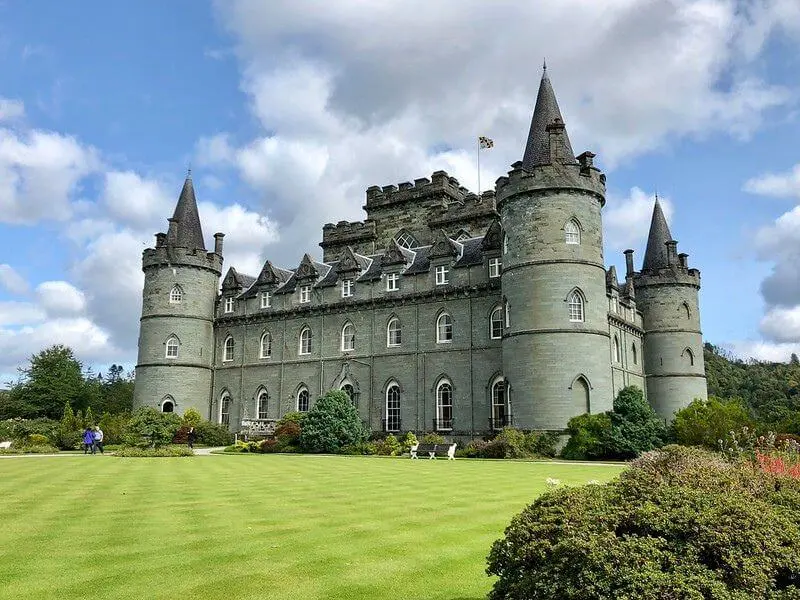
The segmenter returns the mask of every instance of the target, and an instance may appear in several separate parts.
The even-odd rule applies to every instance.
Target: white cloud
[[[612,249],[620,252],[630,248],[635,249],[643,247],[648,235],[655,202],[655,194],[649,194],[637,187],[633,187],[627,198],[618,198],[609,194],[603,216],[605,243]],[[660,196],[659,200],[667,222],[671,224],[673,212],[673,202],[667,197]]]
[[[86,305],[86,301],[83,292],[78,289],[68,282],[62,281],[47,281],[37,285],[36,292],[39,306],[45,310],[49,317],[74,316],[84,312]]]
[[[2,301],[0,304],[0,326],[19,325],[34,323],[42,321],[46,318],[46,313],[34,304],[29,302],[9,301]]]
[[[13,268],[7,264],[0,264],[0,288],[4,288],[9,292],[13,294],[25,294],[30,290],[28,282]]]
[[[150,179],[146,179],[131,171],[112,171],[105,174],[103,200],[109,211],[110,216],[119,222],[136,227],[145,227],[170,215],[170,205],[175,203],[174,197],[158,182]]]
[[[776,343],[761,341],[739,341],[726,344],[723,346],[731,351],[734,355],[744,360],[754,359],[759,361],[778,362],[789,362],[792,353],[800,355],[800,343]]]
[[[22,118],[25,114],[25,110],[24,103],[19,100],[0,97],[0,122],[5,121],[10,121]]]
[[[771,308],[761,320],[760,327],[761,332],[769,339],[784,343],[791,342],[796,343],[800,342],[800,304],[789,308],[779,307]]]
[[[767,173],[751,179],[745,182],[743,189],[748,192],[756,194],[777,197],[800,198],[800,162],[789,171],[781,173]]]

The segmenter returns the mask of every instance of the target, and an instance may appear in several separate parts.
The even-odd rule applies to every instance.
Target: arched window
[[[165,357],[174,359],[178,358],[179,354],[179,340],[173,335],[166,340],[166,346]]]
[[[508,235],[504,233],[503,236],[502,241],[503,253],[504,255],[508,253]]]
[[[613,352],[614,362],[617,363],[621,362],[621,357],[620,346],[619,341],[617,336],[615,335],[613,339]]]
[[[565,224],[564,228],[565,236],[565,240],[567,244],[580,245],[580,229],[577,223],[573,218]]]
[[[308,412],[309,408],[309,398],[310,398],[308,389],[306,387],[302,387],[298,390],[297,397],[297,412]]]
[[[358,400],[356,392],[354,386],[350,383],[346,383],[341,386],[341,390],[347,395],[354,407],[358,408]]]
[[[228,336],[225,341],[224,346],[223,361],[226,362],[232,361],[234,358],[234,350],[235,344],[234,340],[232,336]]]
[[[261,338],[260,343],[260,358],[270,358],[272,350],[272,337],[270,332],[264,332]]]
[[[164,397],[161,403],[161,412],[166,413],[170,413],[174,412],[175,404],[174,399],[169,395]]]
[[[400,320],[396,317],[392,317],[387,324],[387,347],[393,347],[400,346],[402,342],[402,332]]]
[[[453,424],[453,393],[451,383],[447,380],[442,380],[438,385],[436,389],[436,407],[437,411],[436,422],[436,430],[441,431],[447,431],[452,430]]]
[[[572,384],[573,408],[572,406],[573,414],[581,414],[589,412],[591,408],[590,401],[590,386],[585,377],[581,375],[576,378]]]
[[[353,351],[355,346],[355,328],[353,324],[348,322],[343,327],[341,333],[341,351]]]
[[[257,404],[257,418],[263,420],[267,419],[268,399],[268,395],[266,390],[262,390],[258,395]]]
[[[299,355],[307,355],[311,353],[311,332],[310,328],[304,327],[301,331],[299,338],[299,346],[298,351]]]
[[[176,284],[172,289],[170,293],[169,300],[169,304],[179,304],[182,302],[183,292],[181,287]]]
[[[220,403],[220,423],[227,426],[230,422],[230,408],[232,401],[231,397],[227,393],[222,396]]]
[[[691,317],[691,312],[688,303],[684,302],[683,302],[681,306],[682,312],[686,319],[690,319]]]
[[[500,429],[510,424],[507,418],[507,406],[505,382],[501,376],[496,379],[492,385],[491,391],[492,395],[492,429]]]
[[[510,305],[508,301],[504,299],[505,322],[505,328],[509,328],[510,326]]]
[[[637,348],[635,343],[633,343],[631,348],[632,352],[632,357],[633,363],[634,365],[638,364],[638,359]]]
[[[452,317],[447,313],[443,313],[437,318],[436,337],[437,343],[448,343],[452,342],[453,336],[453,326]]]
[[[400,231],[395,237],[395,241],[401,246],[405,248],[411,248],[416,246],[416,241],[412,235],[405,231]]]
[[[492,310],[490,318],[490,339],[502,339],[503,322],[503,318],[502,314],[501,307],[497,307]]]
[[[583,297],[579,291],[575,290],[570,295],[568,301],[569,318],[570,322],[584,322],[584,301]]]
[[[401,427],[400,410],[400,386],[396,383],[392,383],[387,387],[386,394],[386,411],[385,430],[388,432],[400,431]]]
[[[694,355],[692,351],[688,348],[684,349],[684,350],[682,354],[685,358],[686,362],[688,366],[694,366]]]

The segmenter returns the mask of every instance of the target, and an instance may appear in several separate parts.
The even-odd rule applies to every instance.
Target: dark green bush
[[[176,432],[181,425],[181,417],[175,413],[163,413],[151,407],[140,407],[133,414],[127,426],[125,437],[125,441],[127,445],[145,448],[150,447],[156,448],[170,444]]]
[[[423,444],[445,444],[445,438],[439,434],[435,433],[427,433],[422,437],[421,442]]]
[[[409,431],[404,434],[400,441],[402,453],[406,453],[410,452],[411,447],[418,444],[418,441],[416,436],[413,432]]]
[[[600,459],[606,457],[606,442],[610,435],[611,427],[611,420],[607,412],[596,414],[583,414],[570,419],[567,426],[567,431],[570,437],[560,455],[564,458],[574,460],[585,460]]]
[[[367,439],[367,434],[362,425],[357,411],[346,393],[338,390],[333,390],[320,397],[313,407],[303,418],[300,439],[300,445],[304,451],[316,453],[337,453],[343,446],[358,444]]]
[[[393,434],[389,434],[383,439],[376,442],[376,453],[380,455],[393,456],[399,456],[403,451],[401,444]]]
[[[262,441],[247,441],[239,440],[234,444],[229,446],[224,449],[224,452],[231,453],[262,453]]]
[[[164,445],[154,448],[150,448],[131,446],[122,447],[114,451],[114,456],[121,457],[148,458],[157,457],[183,457],[194,456],[193,451],[185,446],[169,445]]]
[[[339,451],[340,454],[351,455],[374,455],[378,454],[378,443],[371,441],[364,441],[354,444],[349,444],[342,447]]]
[[[198,435],[194,444],[214,447],[226,446],[232,443],[234,435],[228,430],[226,426],[205,420],[201,420],[199,424],[195,426],[195,433]]]
[[[679,444],[691,446],[703,446],[710,449],[720,449],[720,440],[725,440],[731,431],[741,431],[743,427],[753,428],[752,420],[746,408],[740,399],[725,400],[711,396],[706,400],[696,399],[685,408],[677,412],[672,425],[672,431],[675,439]]]
[[[543,599],[596,600],[614,598],[637,600],[698,599],[718,600],[791,599],[800,598],[800,502],[800,482],[789,480],[778,487],[747,464],[729,464],[718,455],[675,446],[644,454],[616,480],[607,485],[557,489],[542,496],[513,519],[503,538],[494,544],[489,555],[487,573],[498,577],[489,596],[491,600]]]
[[[130,413],[120,413],[116,414],[104,413],[100,420],[99,425],[103,432],[104,436],[104,445],[112,444],[110,445],[123,444],[128,424],[131,417]]]

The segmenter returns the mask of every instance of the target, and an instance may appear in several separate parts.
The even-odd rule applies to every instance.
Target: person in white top
[[[101,454],[104,452],[103,447],[104,432],[101,430],[99,426],[95,426],[93,433],[93,436],[95,449],[99,449]]]

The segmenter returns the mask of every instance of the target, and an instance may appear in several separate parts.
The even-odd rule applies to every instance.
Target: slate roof
[[[564,122],[545,66],[540,84],[534,111],[522,163],[524,169],[530,171],[536,166],[550,163],[550,153],[549,134],[546,129],[548,125],[552,124],[557,119],[562,123]],[[577,163],[565,128],[562,139],[563,145],[558,155],[568,157],[565,162]]]
[[[187,176],[182,189],[173,217],[177,222],[175,246],[183,248],[198,249],[205,250],[203,235],[191,176]]]
[[[655,271],[668,266],[666,242],[671,241],[672,237],[662,209],[658,199],[656,199],[653,211],[648,239],[642,266],[642,271]]]
[[[482,243],[484,238],[482,236],[463,240],[461,242],[463,249],[461,257],[454,265],[456,267],[461,267],[474,266],[482,264],[483,258],[483,254]]]

